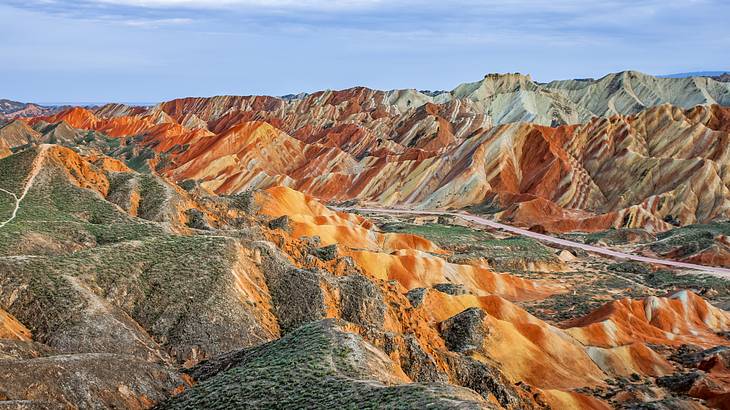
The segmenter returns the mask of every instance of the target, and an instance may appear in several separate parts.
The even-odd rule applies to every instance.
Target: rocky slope
[[[603,116],[635,114],[649,107],[664,104],[669,104],[682,108],[690,108],[696,105],[711,104],[730,105],[728,84],[709,77],[660,78],[633,71],[625,71],[620,73],[610,74],[597,80],[578,80],[556,81],[545,84],[547,88],[558,92],[567,97],[579,106],[586,109],[595,115]]]
[[[706,350],[730,345],[720,334],[730,330],[730,315],[690,292],[639,299],[619,299],[590,314],[562,323],[542,320],[521,307],[570,292],[569,284],[496,271],[487,261],[454,259],[454,251],[416,234],[383,231],[364,216],[332,211],[314,198],[284,186],[229,196],[217,196],[193,180],[176,185],[160,175],[136,172],[117,160],[100,155],[83,155],[54,144],[27,148],[0,160],[0,187],[21,197],[16,215],[11,212],[16,204],[8,194],[0,204],[0,270],[0,405],[29,407],[224,408],[244,403],[267,407],[284,403],[291,407],[368,406],[383,403],[406,407],[483,408],[602,408],[646,401],[712,405],[725,396],[723,356]],[[619,397],[611,386],[629,376],[637,379],[631,385],[645,397]],[[700,375],[690,380],[698,386],[676,393],[671,377],[681,378],[685,368]],[[702,358],[681,366],[671,356],[683,344]]]

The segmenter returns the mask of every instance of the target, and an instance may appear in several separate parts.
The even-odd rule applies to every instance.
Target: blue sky
[[[607,0],[595,2],[583,0],[433,1],[391,0],[0,0],[0,98],[39,102],[64,101],[82,102],[119,101],[153,102],[177,97],[228,94],[283,94],[360,85],[379,88],[451,89],[459,83],[476,80],[491,72],[528,72],[538,81],[579,77],[599,77],[609,72],[633,69],[653,74],[730,69],[730,2],[723,0]]]

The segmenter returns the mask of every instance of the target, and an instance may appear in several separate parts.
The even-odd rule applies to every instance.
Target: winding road
[[[542,241],[595,253],[620,259],[630,260],[704,272],[726,279],[730,279],[730,269],[682,262],[666,259],[648,257],[620,252],[614,250],[572,241],[538,233],[497,222],[465,212],[430,211],[424,210],[407,210],[401,209],[344,207],[336,210],[396,214],[433,215],[439,216],[443,215],[457,217],[470,222]]]

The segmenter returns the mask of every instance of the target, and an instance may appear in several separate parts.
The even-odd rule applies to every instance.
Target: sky
[[[260,94],[275,95],[362,86],[378,88],[452,89],[460,83],[479,80],[488,72],[522,72],[539,81],[572,78],[600,77],[608,73],[630,69],[655,74],[730,69],[730,0],[505,0],[447,0],[433,1],[403,0],[0,0],[0,98],[38,102],[156,102],[184,96],[239,95]]]

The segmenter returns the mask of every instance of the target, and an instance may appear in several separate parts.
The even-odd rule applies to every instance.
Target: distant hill
[[[0,99],[0,118],[33,117],[31,116],[48,115],[56,111],[56,109],[52,107],[47,107],[32,103],[26,103],[5,99]]]
[[[14,112],[24,108],[27,104],[15,101],[4,99],[0,99],[0,113],[6,114]]]
[[[663,75],[659,75],[656,77],[663,78],[677,78],[700,77],[712,77],[718,79],[714,77],[722,77],[723,75],[727,76],[730,70],[724,70],[722,71],[704,71],[690,72],[678,73]]]

